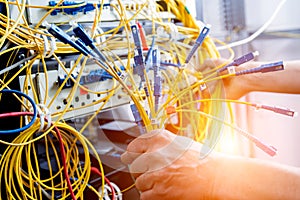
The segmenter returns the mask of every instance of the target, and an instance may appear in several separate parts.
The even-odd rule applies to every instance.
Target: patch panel
[[[71,118],[83,116],[90,114],[98,110],[102,104],[92,104],[108,96],[111,89],[115,87],[115,83],[114,80],[107,78],[100,81],[92,81],[86,84],[82,84],[84,88],[79,87],[75,89],[75,92],[73,98],[69,97],[71,93],[74,88],[70,86],[71,87],[66,87],[61,90],[55,98],[55,96],[59,89],[58,78],[60,74],[59,70],[53,70],[47,72],[47,76],[45,73],[38,73],[31,75],[33,85],[30,85],[28,78],[26,80],[26,76],[19,76],[20,84],[21,88],[27,87],[29,96],[33,97],[33,90],[38,94],[38,99],[39,103],[45,102],[45,104],[48,108],[54,118],[59,116],[62,111],[69,105],[68,111],[64,114],[62,118],[66,120]],[[113,95],[107,99],[106,103],[102,110],[105,110],[122,105],[130,103],[130,98],[120,86],[119,88],[115,89]],[[44,100],[46,93],[46,75],[48,78],[48,96]],[[94,71],[93,65],[89,65],[89,71]],[[92,93],[84,89],[85,88],[94,92]],[[51,100],[52,102],[50,106]]]
[[[86,116],[92,114],[99,109],[102,103],[96,103],[102,99],[102,100],[109,95],[109,91],[118,83],[105,71],[94,64],[90,63],[85,66],[84,71],[79,80],[81,87],[74,88],[75,86],[74,82],[70,79],[68,79],[66,84],[62,85],[65,77],[67,77],[66,72],[60,68],[47,71],[47,73],[42,72],[33,74],[29,77],[25,75],[19,77],[20,86],[21,90],[27,89],[30,97],[34,98],[34,93],[37,94],[36,103],[41,103],[47,106],[54,120],[58,118],[66,108],[68,106],[67,112],[61,118],[65,120]],[[103,112],[124,105],[128,105],[132,100],[124,89],[120,86],[113,90],[113,95],[107,99],[105,106],[100,110]],[[151,83],[155,82],[153,69],[148,69],[147,74],[148,78]],[[135,85],[139,85],[141,80],[138,74],[133,74]],[[146,100],[140,102],[145,109],[150,112]],[[74,61],[65,64],[67,70],[70,70]],[[166,100],[166,96],[162,95],[158,103],[160,104]],[[75,68],[71,76],[76,79],[78,74]],[[176,70],[167,70],[167,73],[171,73],[176,77]],[[131,88],[133,84],[126,81],[127,86]],[[75,89],[73,97],[70,97],[73,89]],[[121,65],[120,62],[116,62],[116,66]],[[46,85],[46,79],[48,82],[48,91]],[[121,61],[126,65],[126,60]],[[164,58],[169,57],[162,54]],[[120,66],[121,71],[125,69]],[[161,81],[164,82],[163,76]],[[143,93],[142,87],[140,92]],[[32,81],[28,81],[31,77]],[[130,62],[133,63],[133,58]]]
[[[108,96],[111,89],[118,85],[107,72],[100,68],[96,64],[89,63],[85,67],[84,71],[79,80],[80,85],[85,88],[79,87],[75,88],[74,96],[70,99],[70,95],[75,86],[73,81],[67,78],[67,82],[62,86],[63,82],[68,75],[59,66],[58,69],[50,70],[46,73],[36,73],[31,75],[32,82],[29,81],[29,78],[24,75],[19,77],[20,87],[23,90],[26,86],[30,97],[34,98],[34,91],[37,95],[37,103],[42,103],[46,105],[54,118],[59,116],[69,104],[69,108],[62,118],[66,120],[72,118],[85,116],[93,113],[99,109],[102,103],[94,104]],[[122,105],[129,104],[131,100],[126,91],[120,86],[114,90],[112,96],[108,98],[105,105],[101,110],[102,111],[118,107]],[[133,77],[136,86],[139,84],[140,79],[138,75],[134,73]],[[153,82],[153,70],[148,70],[147,73],[150,81]],[[65,63],[68,71],[72,66],[73,61]],[[76,79],[78,73],[75,68],[71,76]],[[127,81],[127,86],[130,88],[132,84]],[[119,62],[114,62],[118,66],[122,64]],[[122,63],[126,65],[126,61],[122,59]],[[46,80],[48,80],[48,91],[46,85]],[[148,105],[143,102],[140,103],[145,104],[145,110]],[[121,65],[120,69],[125,70]],[[46,97],[46,91],[48,92],[48,96]],[[132,59],[130,63],[134,63]],[[122,74],[119,72],[120,78]],[[83,88],[89,89],[87,91]],[[58,90],[62,87],[61,91]],[[88,91],[94,91],[92,93]]]
[[[95,17],[96,11],[96,7],[100,7],[99,1],[95,1],[91,0],[87,1],[77,0],[70,1],[65,1],[65,6],[75,5],[77,7],[71,8],[58,8],[53,10],[51,14],[44,19],[49,23],[67,23],[71,21],[81,22],[93,22]],[[146,18],[145,16],[149,15],[149,12],[156,12],[155,15],[156,16],[163,19],[170,18],[175,18],[174,15],[167,12],[157,12],[155,8],[154,2],[145,0],[138,1],[126,0],[122,2],[124,9],[125,7],[126,16],[129,18],[135,15],[137,10],[143,8],[143,12],[135,17],[136,20],[141,20]],[[28,4],[38,6],[42,6],[45,8],[27,8],[27,17],[30,24],[37,24],[44,15],[48,12],[50,8],[56,5],[58,1],[53,1],[27,0]],[[103,3],[103,8],[101,18],[101,23],[109,22],[114,21],[121,21],[117,11],[115,9],[120,7],[118,1],[114,0],[104,0]],[[146,3],[148,4],[143,7],[142,5]],[[17,16],[17,13],[14,14]]]

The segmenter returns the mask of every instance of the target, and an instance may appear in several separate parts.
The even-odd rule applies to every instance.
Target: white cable
[[[255,32],[250,36],[249,37],[242,40],[231,43],[224,46],[221,46],[217,47],[217,50],[226,50],[224,49],[235,47],[240,45],[245,44],[252,41],[253,40],[263,32],[265,31],[267,27],[271,24],[280,10],[282,6],[283,6],[286,1],[287,0],[282,0],[278,5],[272,16],[269,19],[269,20]]]
[[[104,33],[103,35],[104,32],[100,26],[97,26],[97,27],[96,31],[99,32],[97,33],[101,35],[99,39],[99,37],[94,38],[97,44],[103,43],[102,44],[106,41],[106,38]]]
[[[36,56],[37,55],[33,55],[31,56],[19,61],[16,63],[8,67],[7,67],[0,71],[0,75],[2,75],[2,74],[11,70],[15,68],[20,66],[21,65],[25,62],[29,60],[30,60]]]
[[[115,191],[115,196],[116,194],[115,199],[118,200],[122,200],[122,193],[120,189],[115,183],[111,182],[111,184],[113,187]]]
[[[5,44],[6,45],[2,47],[0,51],[1,52],[6,50],[11,44],[11,42],[9,41]]]
[[[110,193],[108,192],[112,192],[111,191],[110,187],[106,184],[105,183],[104,188],[102,200],[111,200],[108,194]],[[102,187],[100,187],[98,191],[101,195],[102,193]]]
[[[115,194],[113,198],[116,200],[122,200],[122,193],[120,189],[115,183],[111,182],[110,183],[113,188],[114,188],[115,192]],[[109,193],[113,192],[112,191],[110,187],[110,185],[109,187],[106,183],[104,186],[104,195],[102,199],[103,200],[111,200],[110,196],[109,198]],[[99,193],[102,194],[102,188],[101,186],[98,190]]]
[[[44,189],[35,181],[34,180],[34,185],[37,186],[40,190],[41,188],[41,190],[44,195],[44,197],[45,195],[47,199],[51,200],[52,198],[52,196],[48,193],[44,190],[46,189]],[[20,168],[23,174],[24,173],[27,177],[28,175],[28,173],[21,168]]]

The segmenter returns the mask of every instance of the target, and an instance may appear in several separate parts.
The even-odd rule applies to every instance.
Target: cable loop
[[[113,187],[116,192],[116,193],[114,197],[115,200],[122,200],[122,197],[123,195],[120,189],[115,183],[111,182],[110,183],[112,187]],[[109,200],[113,199],[108,195],[112,192],[110,186],[109,187],[106,183],[104,186],[104,190],[103,194],[104,192],[103,200]],[[102,188],[100,187],[98,191],[101,195],[102,193]]]

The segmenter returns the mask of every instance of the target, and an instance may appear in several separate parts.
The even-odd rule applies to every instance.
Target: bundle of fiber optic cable
[[[118,99],[127,98],[140,135],[152,129],[165,128],[179,135],[184,135],[206,143],[213,148],[218,140],[221,129],[230,107],[226,102],[211,100],[215,99],[224,99],[222,77],[216,71],[227,63],[208,70],[200,68],[207,58],[219,58],[220,56],[212,39],[209,35],[210,28],[207,24],[198,22],[191,16],[183,1],[167,0],[162,4],[145,0],[134,7],[121,1],[107,4],[91,5],[87,3],[69,3],[59,1],[46,5],[27,5],[26,1],[18,2],[1,1],[7,9],[6,14],[0,14],[0,40],[1,56],[8,61],[1,65],[0,91],[17,88],[14,82],[19,81],[19,91],[32,99],[31,103],[19,97],[20,110],[14,114],[18,119],[18,125],[27,129],[17,129],[19,133],[11,142],[0,140],[6,147],[2,153],[0,174],[4,181],[1,181],[2,195],[14,199],[41,199],[46,196],[50,199],[84,198],[84,189],[89,188],[101,198],[105,195],[89,184],[91,169],[91,154],[96,157],[96,165],[102,176],[101,190],[104,191],[105,180],[101,162],[92,144],[83,134],[94,118],[104,110],[118,104]],[[40,105],[49,111],[52,121],[43,120],[41,113],[30,127],[25,126],[31,121],[33,104]],[[89,116],[84,125],[78,131],[65,122],[69,117],[72,112],[74,117]],[[37,10],[44,14],[34,23],[26,21],[26,9]],[[109,11],[116,17],[116,21],[105,21],[105,13]],[[50,22],[53,18],[69,20],[58,23]],[[11,19],[10,13],[17,10],[18,15]],[[84,16],[89,16],[89,22],[81,21]],[[87,103],[78,103],[83,96]],[[2,117],[6,118],[14,115],[5,113]],[[62,96],[64,97],[60,104],[55,103]],[[167,17],[163,17],[162,13],[168,13]],[[4,134],[10,134],[4,128]],[[234,56],[232,51],[229,60]]]

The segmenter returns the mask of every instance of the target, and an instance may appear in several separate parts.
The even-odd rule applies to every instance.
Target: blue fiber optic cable
[[[51,24],[50,28],[48,30],[49,34],[50,32],[51,34],[62,42],[70,45],[80,52],[86,56],[90,55],[89,54],[89,52],[88,52],[79,45],[73,41],[72,42],[72,38],[61,29],[57,26],[53,24]]]
[[[94,43],[92,38],[87,34],[83,27],[79,24],[77,24],[77,25],[73,30],[73,31],[77,37],[79,37],[85,44],[86,45],[90,47],[98,56],[102,61],[106,61],[106,59],[102,52],[100,51]]]
[[[0,93],[13,93],[18,95],[19,96],[25,97],[30,103],[32,105],[33,111],[33,116],[30,122],[26,125],[20,128],[11,130],[0,130],[0,134],[8,134],[19,133],[31,127],[36,120],[37,116],[37,108],[35,102],[27,95],[19,91],[15,90],[12,90],[4,89],[0,91]]]
[[[144,123],[138,110],[135,104],[131,104],[130,107],[136,123],[138,127],[141,134],[144,134],[146,131]]]
[[[236,76],[249,74],[254,73],[265,73],[277,71],[284,70],[284,66],[283,61],[279,61],[279,62],[270,63],[261,65],[261,66],[254,68],[248,69],[241,71],[235,73]]]
[[[150,47],[147,53],[145,60],[145,64],[147,65],[151,54],[153,49],[154,49],[155,42],[155,38],[157,37],[153,36],[152,38],[152,42]]]
[[[161,96],[162,90],[161,85],[162,83],[160,71],[160,61],[159,63],[160,57],[160,51],[158,49],[154,49],[152,52],[153,69],[154,73],[154,88],[155,106],[155,110],[157,113],[159,105],[159,100]]]
[[[195,42],[195,43],[187,57],[184,64],[188,64],[194,54],[198,48],[203,42],[205,38],[208,34],[210,29],[210,25],[206,25],[202,30],[199,35]]]
[[[136,24],[131,26],[132,34],[135,46],[138,52],[138,55],[142,55],[142,46],[140,37],[138,27]]]
[[[96,9],[96,7],[100,8],[103,4],[103,7],[109,7],[110,5],[110,3],[99,4],[99,3],[95,5],[94,3],[85,3],[84,5],[80,6],[79,5],[85,2],[68,1],[64,1],[61,5],[63,7],[69,6],[69,8],[65,8],[57,7],[51,12],[51,15],[54,16],[58,14],[59,13],[63,13],[69,15],[75,15],[79,13],[88,14],[86,13]],[[48,5],[51,7],[53,7],[57,6],[58,1],[49,1]],[[72,8],[70,6],[77,6]]]
[[[257,56],[259,55],[258,51],[254,51],[256,52],[251,52],[244,55],[240,57],[233,60],[232,62],[225,66],[217,70],[218,74],[219,73],[227,69],[228,67],[233,66],[238,66],[249,61],[253,59]]]

